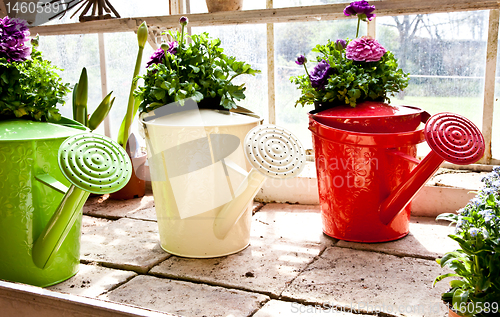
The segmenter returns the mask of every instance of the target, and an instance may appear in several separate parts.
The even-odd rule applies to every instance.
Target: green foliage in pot
[[[164,105],[175,102],[181,102],[185,99],[191,98],[198,103],[206,98],[220,99],[220,106],[226,109],[236,108],[236,101],[245,98],[245,85],[236,85],[232,83],[235,78],[245,74],[254,75],[260,71],[252,69],[250,65],[242,61],[237,61],[235,57],[229,57],[224,54],[220,39],[212,39],[206,32],[199,35],[184,35],[184,29],[187,22],[187,17],[182,17],[180,21],[182,27],[180,32],[170,34],[174,41],[162,44],[161,48],[154,53],[147,65],[147,74],[143,76],[144,84],[136,91],[136,95],[142,100],[140,107],[141,112],[148,112]],[[191,39],[190,43],[185,43],[187,38]]]
[[[102,101],[90,117],[88,117],[87,103],[88,97],[88,78],[86,68],[84,67],[80,76],[79,82],[74,86],[73,93],[73,119],[76,121],[81,123],[92,131],[94,131],[102,122],[108,114],[115,100],[114,96],[111,100],[112,91],[102,100]]]
[[[351,40],[338,39],[334,42],[330,41],[325,45],[317,45],[312,51],[317,54],[316,59],[317,63],[310,73],[306,68],[307,59],[302,55],[298,57],[296,63],[304,66],[306,74],[289,78],[301,91],[301,96],[296,102],[295,106],[318,103],[323,104],[327,103],[335,105],[347,104],[354,107],[359,103],[367,100],[386,101],[390,102],[389,95],[393,96],[407,87],[409,79],[407,74],[398,68],[398,64],[396,58],[374,39],[365,36]],[[359,31],[359,25],[361,20],[365,21],[370,20],[374,17],[375,6],[370,6],[367,1],[355,1],[344,9],[345,16],[358,16],[357,38]]]
[[[442,214],[436,218],[448,220],[456,224],[456,234],[448,236],[459,243],[460,248],[454,251],[446,253],[442,258],[437,260],[441,267],[448,267],[455,272],[442,275],[435,279],[434,284],[448,277],[459,277],[460,279],[450,280],[451,289],[442,295],[442,299],[450,304],[461,316],[498,316],[500,312],[499,302],[500,298],[500,167],[496,167],[482,180],[485,185],[469,203],[456,214]]]
[[[58,121],[61,117],[57,108],[58,104],[64,105],[64,97],[69,91],[69,84],[64,84],[56,71],[61,70],[54,66],[48,61],[43,59],[41,53],[36,50],[37,40],[32,41],[32,48],[26,45],[30,35],[26,21],[18,19],[12,19],[7,16],[0,20],[0,119],[23,118],[39,121]]]

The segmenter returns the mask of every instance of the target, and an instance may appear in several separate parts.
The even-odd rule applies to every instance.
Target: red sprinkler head
[[[445,112],[432,116],[428,121],[424,130],[426,141],[433,151],[443,159],[451,163],[462,165],[472,164],[478,161],[484,154],[485,147],[484,143],[484,139],[478,128],[469,120],[461,115]]]
[[[424,129],[424,133],[426,140],[432,151],[427,155],[411,173],[408,178],[398,186],[381,205],[380,219],[383,224],[389,224],[395,217],[411,200],[438,169],[444,160],[456,164],[465,165],[474,163],[480,159],[484,153],[484,139],[480,131],[471,121],[464,117],[453,113],[440,113],[433,116],[428,120]]]

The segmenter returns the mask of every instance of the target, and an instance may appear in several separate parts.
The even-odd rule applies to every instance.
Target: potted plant
[[[196,35],[187,35],[184,31],[189,19],[182,16],[180,32],[170,33],[173,42],[163,43],[147,64],[147,73],[141,77],[145,82],[136,91],[136,95],[141,101],[139,108],[146,140],[153,192],[162,248],[170,253],[190,257],[210,257],[221,256],[237,252],[248,245],[250,228],[251,206],[246,206],[244,214],[224,239],[217,238],[214,233],[214,220],[225,204],[233,199],[234,191],[243,178],[239,179],[235,170],[248,169],[241,145],[247,132],[259,124],[260,119],[257,115],[240,114],[237,102],[245,98],[245,86],[234,84],[233,80],[241,75],[253,75],[259,72],[246,63],[225,55],[219,39],[211,39],[207,33]]]
[[[360,22],[374,19],[375,6],[369,5],[367,1],[355,1],[345,8],[344,12],[345,16],[357,16],[358,20],[355,40],[345,39],[339,39],[334,42],[329,40],[326,45],[317,45],[312,51],[318,53],[316,66],[309,72],[306,66],[307,60],[304,55],[297,57],[296,64],[304,66],[306,74],[292,77],[291,81],[301,90],[301,96],[294,106],[313,104],[317,108],[325,109],[333,106],[346,105],[353,107],[364,101],[390,101],[389,96],[393,96],[407,87],[409,79],[407,74],[398,68],[397,60],[392,53],[388,51],[376,40],[367,36],[358,38]]]
[[[138,51],[131,84],[126,112],[119,129],[117,141],[126,151],[132,161],[133,169],[132,176],[126,186],[120,190],[110,194],[110,198],[120,200],[138,198],[145,195],[146,185],[146,178],[144,166],[146,159],[146,153],[136,150],[137,142],[134,134],[130,134],[130,129],[138,110],[140,99],[134,96],[134,92],[137,87],[137,82],[143,55],[143,51],[147,41],[148,35],[148,29],[145,21],[139,27],[137,31]]]
[[[389,97],[407,87],[409,78],[398,66],[396,58],[375,39],[368,36],[358,37],[361,21],[367,22],[375,17],[375,7],[366,1],[354,1],[344,8],[344,15],[357,18],[356,39],[329,40],[326,45],[317,45],[312,51],[317,54],[315,66],[310,70],[307,66],[307,59],[303,54],[297,58],[296,64],[304,67],[305,74],[289,78],[302,93],[294,105],[314,105],[315,109],[309,112],[309,129],[312,133],[320,203],[322,207],[323,232],[333,238],[358,242],[380,242],[398,239],[408,234],[410,210],[408,205],[388,226],[381,219],[381,206],[390,193],[403,183],[410,173],[413,165],[397,155],[401,154],[416,158],[416,144],[423,141],[422,131],[415,131],[423,118],[423,111],[417,108],[389,105]],[[388,156],[389,148],[398,148],[399,152]]]
[[[499,305],[500,293],[500,167],[495,167],[483,180],[484,186],[470,202],[456,214],[447,213],[439,215],[437,219],[447,220],[456,224],[456,233],[448,236],[459,244],[459,249],[447,253],[436,261],[443,267],[449,267],[454,273],[442,274],[435,279],[434,284],[448,277],[459,277],[450,281],[450,289],[442,295],[442,300],[450,306],[450,316],[456,315],[461,316],[498,316],[500,309]]]
[[[202,102],[202,106],[228,110],[237,108],[236,102],[245,98],[244,92],[247,88],[243,85],[235,85],[232,80],[242,75],[255,75],[261,71],[252,69],[250,65],[242,61],[237,61],[235,57],[229,57],[224,54],[220,39],[211,39],[207,32],[199,35],[186,35],[184,29],[188,22],[187,17],[180,17],[181,31],[174,34],[170,32],[173,42],[163,43],[160,49],[156,50],[147,65],[147,73],[142,78],[145,82],[135,93],[141,99],[140,111],[146,113],[170,103],[175,103],[190,98],[196,102]],[[191,41],[188,45],[187,41],[188,37]]]

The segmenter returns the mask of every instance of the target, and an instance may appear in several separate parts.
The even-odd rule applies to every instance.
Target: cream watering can
[[[267,127],[259,127],[260,118],[256,116],[211,109],[198,109],[196,105],[186,102],[183,107],[169,106],[165,109],[160,108],[141,116],[148,152],[151,180],[160,235],[160,246],[169,253],[185,257],[204,258],[222,256],[235,253],[245,248],[249,242],[253,199],[265,178],[257,170],[257,161],[252,161],[246,149],[254,147],[246,143],[253,128],[262,129],[255,137],[262,137],[260,148],[255,148],[257,157],[264,157],[258,163],[270,171],[274,171],[273,163],[282,164],[283,168],[276,166],[274,176],[282,177],[299,174],[305,156],[298,142],[286,144],[284,130],[274,127],[271,135],[266,131]],[[293,148],[293,157],[298,156],[302,162],[292,163],[290,157],[285,158],[285,152]],[[267,160],[267,156],[277,155],[273,162]],[[250,166],[256,166],[249,174]],[[182,109],[174,113],[172,109]],[[300,147],[301,154],[296,153]],[[269,143],[264,142],[266,136]],[[286,168],[290,170],[287,175]]]

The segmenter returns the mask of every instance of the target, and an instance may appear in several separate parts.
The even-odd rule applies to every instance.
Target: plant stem
[[[125,119],[125,123],[123,137],[123,144],[121,144],[125,150],[129,134],[130,127],[135,116],[134,109],[134,103],[135,99],[133,94],[137,86],[137,82],[135,79],[139,74],[143,53],[144,48],[139,46],[139,51],[137,56],[135,68],[130,91],[129,95],[127,111]]]
[[[360,23],[361,19],[358,17],[357,27],[356,38],[358,38],[359,33]]]
[[[182,25],[181,30],[181,40],[179,44],[179,47],[182,48],[184,35],[184,25]]]
[[[306,73],[308,77],[309,83],[312,85],[310,78],[310,75],[308,71],[305,62],[303,65]]]

